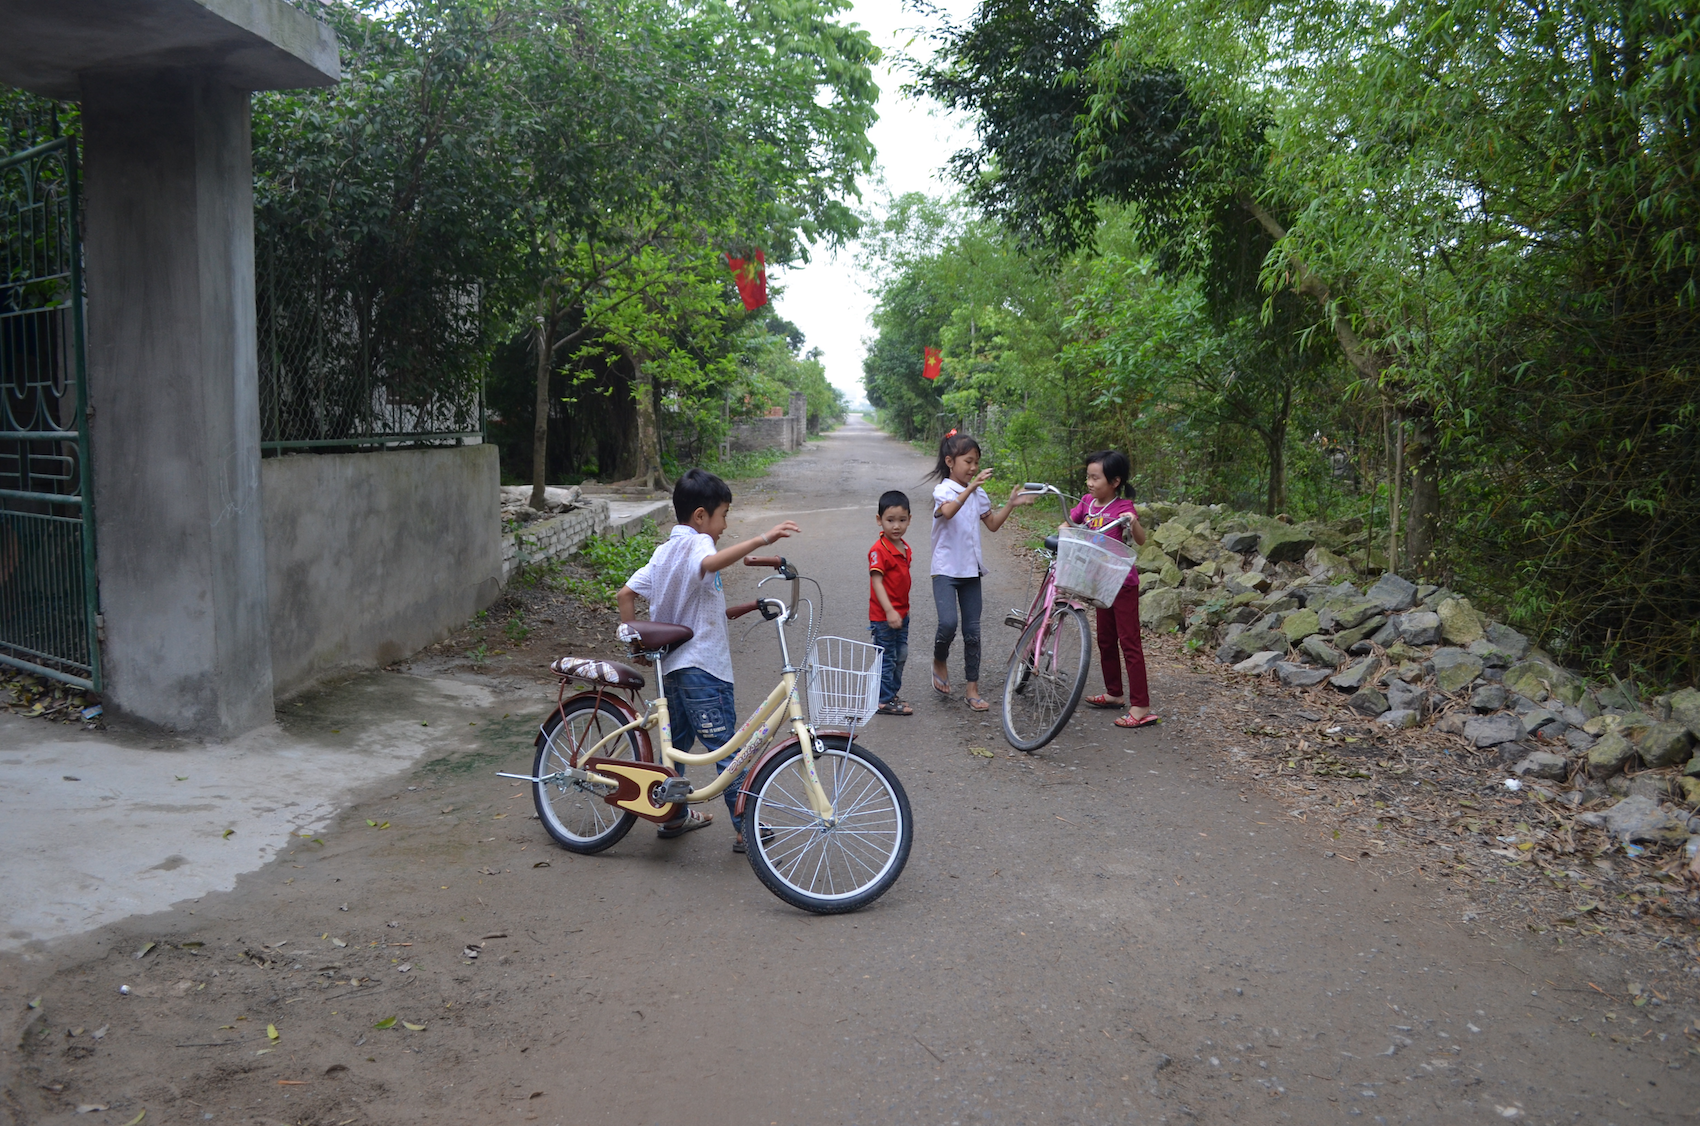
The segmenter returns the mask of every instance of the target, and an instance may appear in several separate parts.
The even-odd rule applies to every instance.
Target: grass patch
[[[591,537],[573,558],[579,571],[589,572],[583,577],[557,569],[549,576],[564,591],[583,604],[614,608],[617,593],[631,575],[648,561],[656,546],[665,539],[653,522],[646,520],[640,530],[627,538]]]

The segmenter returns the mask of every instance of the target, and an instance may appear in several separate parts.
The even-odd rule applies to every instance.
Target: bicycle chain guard
[[[584,769],[617,779],[618,789],[602,797],[608,804],[633,813],[642,818],[660,823],[676,820],[684,811],[678,801],[666,801],[677,788],[668,786],[671,780],[681,781],[670,768],[656,764],[597,757],[585,760]],[[658,804],[652,800],[652,793],[659,790],[666,804]]]

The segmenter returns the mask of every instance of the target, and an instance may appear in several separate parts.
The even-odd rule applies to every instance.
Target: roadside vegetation
[[[1141,498],[1217,503],[1299,519],[1356,522],[1353,562],[1468,591],[1574,666],[1651,685],[1693,683],[1700,674],[1700,454],[1696,262],[1700,95],[1692,19],[1668,5],[1379,3],[1319,5],[984,0],[965,23],[940,27],[933,62],[915,68],[914,89],[970,116],[978,137],[951,162],[961,192],[954,199],[890,199],[862,244],[880,286],[865,387],[885,426],[928,447],[951,425],[973,429],[1006,479],[1076,480],[1084,453],[1110,445],[1128,450]],[[922,379],[922,348],[943,347],[943,376]]]

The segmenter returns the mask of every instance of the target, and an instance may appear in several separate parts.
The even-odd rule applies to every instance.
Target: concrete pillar
[[[788,415],[792,420],[790,450],[801,450],[807,442],[807,398],[805,393],[794,392],[790,395]]]
[[[260,490],[249,96],[200,70],[82,76],[91,438],[100,587],[105,627],[103,655],[107,707],[185,733],[229,735],[273,720],[267,581]]]

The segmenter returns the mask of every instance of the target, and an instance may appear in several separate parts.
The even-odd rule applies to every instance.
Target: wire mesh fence
[[[428,363],[408,363],[404,349],[397,349],[393,325],[386,322],[384,296],[366,297],[341,281],[325,259],[256,246],[256,321],[260,393],[262,450],[270,453],[318,448],[454,443],[483,435],[483,405],[480,385],[467,379],[439,376]],[[476,306],[477,293],[440,295],[438,313],[445,327],[469,317]]]

